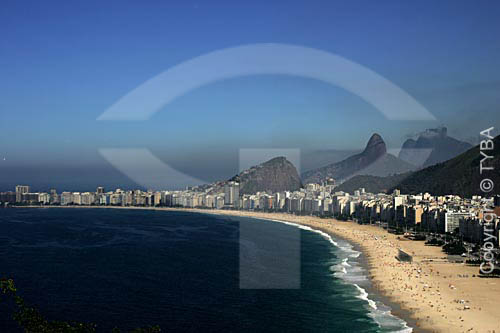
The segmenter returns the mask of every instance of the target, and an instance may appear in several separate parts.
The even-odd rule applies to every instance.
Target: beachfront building
[[[30,191],[30,187],[26,185],[18,185],[15,187],[16,199],[16,203],[20,203],[23,201],[22,198],[23,194],[29,193]]]
[[[376,223],[386,228],[402,231],[418,231],[441,234],[458,231],[461,238],[477,243],[481,241],[483,210],[488,206],[500,216],[500,197],[488,198],[477,196],[470,198],[461,198],[455,195],[433,196],[428,193],[413,195],[402,194],[397,190],[390,194],[380,193],[374,194],[360,188],[352,195],[340,191],[334,192],[334,186],[326,183],[320,184],[307,184],[305,188],[291,192],[260,192],[240,195],[240,185],[236,180],[189,188],[185,190],[168,191],[116,190],[105,193],[101,186],[94,192],[64,192],[59,196],[54,188],[50,193],[29,193],[29,186],[23,185],[16,186],[16,192],[0,193],[0,203],[22,204],[101,205],[126,206],[159,206],[216,209],[228,208],[246,210],[277,211],[300,215],[334,216],[343,219],[354,219],[361,223]],[[495,226],[497,234],[500,224],[496,222]]]
[[[62,192],[61,197],[61,205],[63,206],[73,204],[73,200],[72,193],[70,192]]]
[[[60,198],[58,194],[56,189],[51,189],[50,192],[50,199],[49,203],[52,204],[59,204],[60,202]]]
[[[444,217],[445,232],[453,233],[456,229],[459,229],[461,219],[467,219],[471,217],[471,213],[467,212],[455,212],[451,211],[444,214],[445,218]]]
[[[95,201],[95,197],[94,193],[86,192],[81,194],[81,204],[84,205],[94,205]]]
[[[423,209],[420,205],[416,205],[414,206],[409,206],[407,210],[407,217],[406,221],[408,226],[413,227],[420,226],[422,219]]]
[[[75,205],[80,205],[82,204],[81,195],[79,192],[76,192],[72,193],[72,203]]]
[[[484,234],[484,228],[483,224],[481,220],[475,217],[470,217],[468,218],[461,218],[459,222],[459,234],[462,239],[466,241],[478,244],[482,242]]]
[[[7,192],[1,192],[0,195],[0,203],[5,204],[12,204],[16,203],[16,193],[11,191]]]
[[[38,202],[43,205],[46,205],[50,204],[50,194],[46,193],[39,193],[38,198]]]
[[[225,197],[224,205],[228,208],[238,208],[239,206],[239,187],[240,187],[238,182],[230,181],[224,185],[224,199]]]

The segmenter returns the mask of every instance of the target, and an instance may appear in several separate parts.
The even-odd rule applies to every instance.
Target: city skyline
[[[337,186],[332,178],[320,184],[310,183],[296,191],[261,191],[251,194],[240,194],[240,183],[233,181],[227,181],[221,186],[213,184],[209,186],[189,188],[185,190],[169,190],[149,191],[116,189],[106,191],[104,187],[99,187],[93,192],[81,192],[65,191],[59,194],[54,189],[47,193],[30,193],[29,185],[17,185],[14,192],[0,192],[0,203],[5,207],[13,206],[50,207],[109,207],[159,209],[167,207],[193,209],[224,210],[239,210],[255,212],[280,213],[317,216],[345,220],[353,220],[361,224],[376,224],[392,233],[404,233],[407,237],[409,232],[460,236],[461,244],[464,240],[481,246],[488,229],[488,223],[492,223],[492,235],[500,235],[500,224],[497,219],[500,214],[500,195],[484,196],[477,195],[467,198],[453,194],[445,195],[436,195],[429,193],[408,194],[396,189],[391,193],[372,193],[360,188],[350,193],[336,190]],[[500,240],[495,236],[495,247],[500,246]],[[493,216],[493,220],[488,220],[488,214]],[[478,252],[474,260],[478,260],[479,256]]]

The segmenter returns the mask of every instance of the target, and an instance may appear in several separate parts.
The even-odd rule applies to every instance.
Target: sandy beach
[[[394,314],[409,320],[415,332],[471,332],[500,333],[500,279],[477,277],[478,267],[448,262],[445,255],[439,247],[425,246],[423,241],[411,241],[387,232],[380,227],[308,216],[298,216],[280,213],[266,213],[238,211],[189,209],[121,207],[127,209],[179,210],[211,214],[253,217],[285,221],[303,225],[324,231],[335,237],[341,237],[361,249],[366,258],[372,283],[377,292],[392,303],[396,304],[405,312],[403,317],[400,312]],[[401,262],[395,259],[399,248],[413,256],[413,263]],[[119,207],[101,207],[105,208],[121,208]]]

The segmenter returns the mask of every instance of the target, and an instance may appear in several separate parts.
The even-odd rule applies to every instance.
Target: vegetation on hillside
[[[13,303],[14,307],[14,311],[13,318],[26,333],[91,333],[96,332],[96,325],[91,323],[82,323],[70,321],[50,321],[43,316],[37,308],[26,305],[24,299],[18,295],[13,279],[0,279],[0,303]],[[129,333],[157,333],[162,331],[158,326],[152,326],[147,328],[136,328]],[[114,328],[111,333],[121,333],[120,329]]]
[[[413,173],[404,179],[398,184],[392,187],[400,189],[402,193],[417,193],[428,192],[437,195],[455,194],[464,197],[470,197],[473,195],[484,195],[480,188],[480,181],[485,178],[490,178],[495,184],[500,185],[500,174],[498,171],[500,168],[500,135],[494,139],[494,149],[489,151],[484,151],[490,156],[494,157],[484,161],[484,166],[492,166],[495,171],[490,172],[484,171],[482,175],[480,172],[480,164],[483,157],[480,152],[479,145],[454,158],[445,162],[434,165]],[[489,194],[494,194],[499,193],[499,186]]]
[[[406,173],[394,175],[384,177],[375,176],[367,175],[361,175],[355,176],[340,185],[336,189],[336,191],[342,191],[347,192],[352,194],[356,190],[360,188],[365,188],[366,191],[372,193],[386,193],[394,187],[411,174],[411,172]]]
[[[423,193],[427,192],[436,195],[442,195],[455,194],[464,197],[470,197],[473,195],[485,195],[480,188],[480,182],[485,178],[491,179],[497,186],[490,194],[500,194],[500,165],[500,135],[494,139],[494,149],[483,152],[493,158],[485,159],[484,154],[482,156],[478,145],[450,160],[417,171],[384,177],[369,176],[363,175],[353,177],[339,186],[337,190],[343,191],[351,193],[360,188],[365,188],[367,192],[378,193],[389,193],[396,189],[401,190],[401,193],[412,194]],[[480,164],[482,159],[484,159],[484,166],[493,167],[494,171],[484,171],[482,175],[480,172]]]

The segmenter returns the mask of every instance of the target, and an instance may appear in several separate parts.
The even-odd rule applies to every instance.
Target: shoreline
[[[367,270],[370,286],[367,291],[371,297],[391,307],[391,314],[402,319],[416,332],[477,332],[500,333],[500,308],[498,304],[500,297],[500,279],[477,278],[478,268],[456,263],[451,263],[444,259],[447,255],[442,253],[440,248],[425,246],[422,241],[410,241],[392,234],[377,226],[371,225],[360,225],[354,222],[308,216],[299,216],[283,213],[269,213],[242,211],[177,208],[104,206],[22,206],[18,208],[77,208],[112,209],[135,209],[200,213],[205,214],[249,217],[293,223],[319,230],[349,243],[362,253],[363,265]],[[396,258],[398,247],[413,256],[413,263],[399,262]]]
[[[352,262],[356,263],[365,270],[365,274],[360,275],[368,279],[363,283],[345,280],[340,277],[336,277],[345,283],[356,287],[361,294],[357,297],[366,301],[369,308],[372,307],[371,303],[378,305],[382,305],[390,308],[389,314],[384,313],[377,307],[369,311],[375,314],[382,314],[386,317],[392,317],[406,325],[396,332],[406,332],[409,330],[415,333],[424,333],[429,331],[417,327],[415,320],[411,318],[410,312],[402,309],[399,304],[395,303],[386,297],[378,290],[373,285],[369,274],[371,269],[368,259],[360,245],[346,238],[333,233],[326,228],[313,228],[306,225],[307,229],[301,228],[301,229],[319,234],[328,241],[341,252],[347,252],[344,248],[337,243],[340,241],[349,245],[353,251],[358,252],[360,255],[350,262],[346,257],[347,263]],[[304,225],[282,220],[278,220],[260,217],[253,217],[253,218],[295,226],[299,228]],[[381,325],[374,317],[373,320]],[[216,215],[224,215],[226,214],[213,214]],[[225,215],[227,216],[234,216],[236,215]]]
[[[350,240],[336,234],[334,234],[326,230],[322,230],[333,237],[344,241],[352,245],[354,250],[361,252],[361,256],[357,258],[357,260],[362,268],[366,269],[366,276],[368,280],[368,285],[363,287],[369,295],[369,298],[376,302],[379,302],[391,308],[390,313],[394,316],[404,321],[408,327],[412,328],[412,333],[427,333],[433,331],[418,327],[417,322],[412,316],[412,313],[408,310],[404,309],[398,304],[385,295],[383,291],[376,288],[373,283],[372,278],[370,273],[373,269],[373,265],[370,261],[365,251],[359,243]]]

